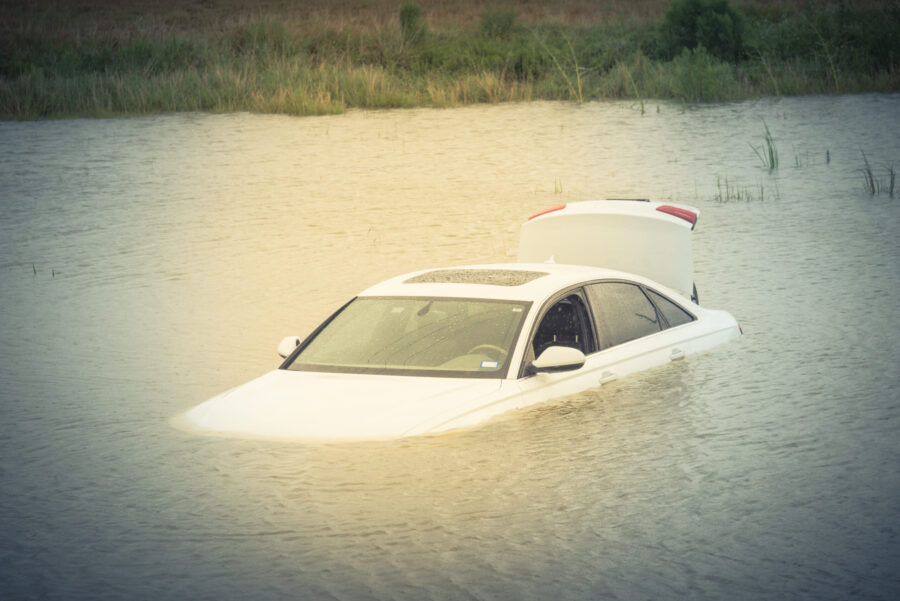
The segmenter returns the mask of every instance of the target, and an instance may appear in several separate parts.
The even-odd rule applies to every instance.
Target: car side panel
[[[566,372],[542,373],[520,379],[518,383],[522,393],[521,406],[527,406],[551,399],[574,394],[597,387],[626,375],[681,359],[688,355],[710,348],[737,336],[737,326],[724,319],[700,320],[625,343],[589,355],[584,366],[576,370]]]

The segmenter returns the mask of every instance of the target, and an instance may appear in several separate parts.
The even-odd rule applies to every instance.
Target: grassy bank
[[[111,9],[98,0],[74,0],[64,8],[52,3],[12,3],[0,40],[0,119],[26,119],[69,116],[108,116],[191,110],[326,114],[353,108],[436,106],[542,99],[582,101],[607,98],[674,99],[690,102],[738,99],[757,96],[900,90],[900,6],[889,2],[784,4],[759,0],[728,4],[721,0],[649,0],[622,3],[579,0],[498,4],[470,0],[399,3],[382,0],[334,2],[273,0],[263,6],[230,0],[184,3],[162,0],[151,11],[124,0]]]

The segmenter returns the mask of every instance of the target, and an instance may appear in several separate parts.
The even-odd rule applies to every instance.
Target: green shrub
[[[744,50],[744,20],[742,14],[725,0],[674,0],[666,12],[660,26],[660,44],[663,54],[668,57],[678,56],[683,49],[692,50],[700,46],[716,57],[728,60],[732,60],[742,57]]]
[[[668,77],[670,81],[670,92],[672,96],[688,101],[719,101],[728,99],[735,89],[735,80],[732,65],[718,61],[701,46],[693,50],[683,50],[681,54],[675,58],[668,72]]]
[[[488,71],[500,74],[504,80],[524,82],[533,80],[545,74],[552,66],[551,60],[532,34],[525,31],[517,31],[504,40],[466,32],[454,35],[435,35],[429,38],[429,42],[421,49],[411,70],[420,74],[435,72],[456,77],[461,77],[469,73],[480,73]]]
[[[294,50],[291,37],[286,30],[285,24],[281,21],[268,18],[250,22],[236,29],[231,35],[231,50],[238,55],[252,55],[258,57],[285,56],[291,54]]]
[[[420,6],[411,2],[404,2],[399,9],[399,18],[401,27],[401,31],[404,43],[411,44],[422,40],[427,32],[427,25],[422,18],[422,10]]]
[[[480,27],[481,33],[488,37],[505,37],[512,31],[516,18],[515,11],[511,9],[497,9],[485,11],[481,16]]]

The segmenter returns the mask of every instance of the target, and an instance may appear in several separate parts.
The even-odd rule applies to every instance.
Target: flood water
[[[864,192],[862,152],[886,188],[889,165],[900,171],[900,94],[801,98],[696,106],[616,103],[507,105],[439,110],[358,112],[326,117],[185,114],[126,119],[0,123],[0,599],[385,599],[422,600],[900,599],[900,360],[897,297],[900,292],[900,199]],[[702,211],[693,242],[700,302],[733,312],[746,335],[714,351],[450,434],[385,442],[322,444],[197,436],[172,427],[170,419],[217,393],[277,367],[276,345],[285,334],[304,335],[354,293],[389,276],[422,268],[514,259],[519,225],[530,214],[556,204],[607,197],[641,197],[692,204]],[[767,124],[779,152],[779,169],[769,172],[751,146],[762,146]]]

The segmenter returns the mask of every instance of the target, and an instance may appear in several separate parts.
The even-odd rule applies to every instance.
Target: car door
[[[583,288],[577,287],[559,294],[544,305],[529,336],[526,350],[517,382],[521,391],[521,407],[584,390],[598,385],[595,374],[598,364],[596,356],[598,347],[597,334]],[[586,355],[586,363],[581,368],[563,371],[534,373],[528,369],[536,357],[550,346],[568,346],[579,350]]]
[[[693,322],[694,316],[664,297],[633,282],[605,281],[588,284],[576,290],[571,290],[550,302],[544,309],[531,336],[519,380],[523,406],[597,387],[630,373],[679,359],[688,351],[689,339],[682,326]],[[568,371],[533,373],[527,367],[541,351],[552,343],[552,331],[558,327],[560,331],[556,338],[565,346],[574,346],[586,354],[583,367]],[[590,332],[580,344],[571,341],[573,331],[580,327],[557,318],[567,311],[558,308],[566,304],[575,307],[570,313],[575,322],[584,322],[583,328]]]
[[[605,281],[585,285],[585,292],[598,334],[598,356],[602,357],[601,383],[610,381],[624,375],[683,358],[690,348],[690,333],[680,327],[695,321],[694,316],[675,303],[657,292],[633,282],[621,281]]]

